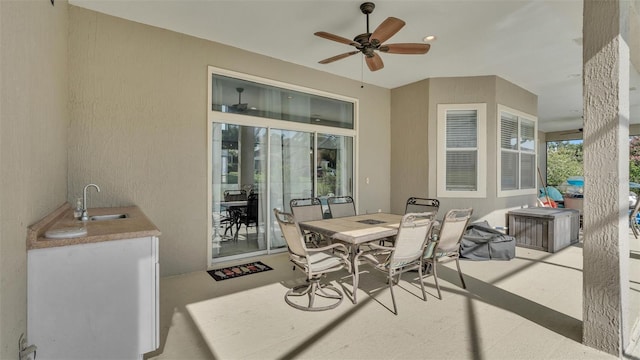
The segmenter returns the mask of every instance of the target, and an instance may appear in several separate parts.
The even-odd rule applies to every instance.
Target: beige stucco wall
[[[68,87],[67,52],[67,1],[56,1],[53,7],[49,1],[12,1],[2,0],[0,4],[0,169],[0,289],[0,359],[17,359],[19,334],[26,333],[27,266],[26,233],[27,226],[35,222],[56,208],[66,200],[67,166]]]
[[[496,165],[497,137],[497,103],[537,117],[537,96],[528,91],[497,76],[480,76],[459,78],[434,78],[397,88],[392,90],[392,121],[393,125],[392,140],[392,184],[392,211],[401,212],[407,197],[418,195],[432,197],[437,197],[436,183],[437,177],[436,145],[438,140],[436,135],[437,123],[437,104],[474,103],[487,103],[487,197],[483,199],[453,198],[440,198],[442,214],[450,208],[474,207],[474,220],[486,219],[493,225],[505,225],[505,214],[507,210],[535,204],[535,196],[497,197],[497,169]],[[408,126],[410,130],[403,129],[396,131],[396,124]],[[407,144],[416,144],[411,149]]]
[[[367,85],[362,88],[358,82],[212,42],[70,6],[70,105],[71,122],[70,131],[68,200],[72,200],[81,194],[82,186],[91,182],[98,184],[103,192],[90,194],[90,206],[114,206],[138,204],[162,232],[160,243],[160,264],[162,276],[206,269],[207,260],[207,65],[214,66],[360,99],[359,163],[360,167],[358,204],[360,213],[370,209],[389,209],[390,90]],[[370,180],[368,185],[364,180],[367,176]]]
[[[406,201],[410,196],[425,197],[436,197],[428,192],[429,162],[430,164],[428,141],[429,79],[396,88],[391,91],[391,137],[392,141],[391,152],[391,177],[392,181],[390,193],[391,197],[391,211],[400,214],[404,212]]]

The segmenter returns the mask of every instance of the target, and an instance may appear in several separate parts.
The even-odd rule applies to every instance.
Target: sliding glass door
[[[291,199],[317,197],[321,199],[326,210],[326,199],[331,196],[353,195],[353,138],[348,136],[325,134],[315,132],[218,123],[212,123],[212,180],[213,216],[212,257],[214,261],[226,260],[287,248],[270,209],[277,208],[289,212]],[[232,199],[224,194],[244,194]]]

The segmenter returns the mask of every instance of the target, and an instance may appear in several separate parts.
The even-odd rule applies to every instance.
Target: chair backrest
[[[250,222],[256,222],[257,224],[258,218],[258,214],[259,206],[258,208],[259,195],[255,193],[250,193],[247,199],[247,221]]]
[[[300,222],[316,220],[323,220],[323,214],[322,205],[320,199],[316,198],[304,198],[302,199],[292,199],[290,202],[291,212],[295,217],[296,221]]]
[[[339,196],[337,197],[329,197],[327,201],[330,213],[332,218],[337,218],[351,216],[355,216],[356,214],[355,205],[352,196]]]
[[[468,223],[472,214],[473,210],[471,207],[466,209],[452,209],[447,212],[440,227],[438,250],[440,252],[456,252],[459,250],[461,239],[465,232]]]
[[[406,203],[405,212],[406,213],[435,212],[439,211],[439,200],[435,199],[414,197],[409,197]]]
[[[241,201],[246,200],[248,199],[246,190],[225,190],[223,194],[224,200],[225,201]]]
[[[423,213],[410,213],[403,215],[394,244],[395,249],[391,255],[389,265],[392,267],[400,267],[418,259],[422,256],[426,244],[428,240],[431,229],[436,213],[434,212],[427,212]]]
[[[274,210],[275,217],[280,227],[283,236],[287,244],[290,253],[299,257],[303,257],[307,254],[304,237],[296,221],[295,217],[291,214],[279,211],[276,207]]]

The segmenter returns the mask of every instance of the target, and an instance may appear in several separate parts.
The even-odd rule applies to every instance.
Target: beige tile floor
[[[431,278],[427,279],[427,302],[422,301],[416,273],[406,274],[395,291],[399,314],[393,315],[390,294],[381,273],[362,274],[357,306],[348,297],[335,309],[317,313],[294,310],[282,300],[287,288],[305,281],[301,271],[293,271],[286,253],[259,258],[275,270],[224,281],[216,282],[204,271],[161,279],[161,349],[144,357],[152,359],[480,359],[611,359],[616,358],[581,344],[582,310],[582,247],[578,244],[553,254],[517,247],[515,259],[508,261],[462,262],[467,288],[462,290],[453,262],[438,267],[443,298],[439,300]],[[636,319],[640,306],[640,242],[631,236],[632,248],[630,264],[630,309]],[[350,290],[352,277],[342,273],[325,280]],[[640,351],[635,350],[627,357],[640,360]]]

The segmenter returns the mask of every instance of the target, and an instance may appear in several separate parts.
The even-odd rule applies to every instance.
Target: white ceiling
[[[427,78],[490,75],[497,75],[522,87],[538,96],[539,130],[556,131],[581,128],[582,124],[582,0],[547,1],[535,0],[425,0],[421,1],[385,0],[374,1],[376,8],[370,16],[370,30],[375,29],[386,17],[393,16],[405,21],[407,25],[385,43],[421,42],[426,35],[437,35],[427,55],[381,54],[386,67],[376,72],[370,72],[359,54],[326,65],[318,64],[319,60],[353,50],[350,46],[313,36],[313,32],[324,31],[350,39],[366,31],[366,18],[358,8],[363,1],[259,0],[252,1],[234,0],[68,0],[71,4],[111,15],[229,45],[297,64],[387,88],[393,88]],[[638,77],[633,70],[632,85]]]

